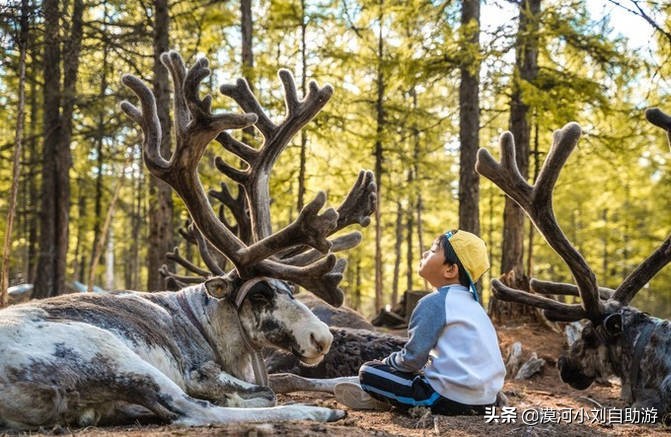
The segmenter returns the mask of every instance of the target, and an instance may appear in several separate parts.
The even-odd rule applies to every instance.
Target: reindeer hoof
[[[343,410],[337,409],[333,409],[332,408],[330,417],[328,417],[327,421],[330,422],[336,421],[344,418],[347,416],[347,412]]]

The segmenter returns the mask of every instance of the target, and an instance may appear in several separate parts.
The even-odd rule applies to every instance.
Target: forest
[[[3,239],[1,305],[7,304],[7,287],[25,283],[34,284],[33,297],[45,297],[92,286],[108,289],[165,290],[165,272],[192,274],[165,254],[178,247],[181,258],[203,269],[198,249],[183,238],[188,213],[179,197],[151,176],[142,160],[142,130],[119,109],[122,99],[137,104],[137,97],[119,81],[123,73],[134,74],[153,87],[164,132],[163,150],[174,148],[174,122],[162,114],[170,114],[170,79],[159,55],[174,48],[189,66],[206,56],[212,71],[199,90],[212,95],[212,111],[244,112],[218,88],[244,78],[272,119],[284,116],[284,96],[278,72],[282,67],[294,75],[299,98],[308,92],[310,81],[332,86],[335,92],[319,114],[296,134],[273,168],[270,180],[272,226],[278,229],[292,222],[321,189],[328,194],[328,206],[338,206],[361,169],[373,170],[378,191],[376,210],[359,246],[343,253],[348,265],[341,284],[348,305],[370,316],[386,305],[395,305],[405,291],[428,288],[416,272],[421,255],[444,230],[460,228],[482,235],[488,246],[492,266],[481,283],[486,302],[490,300],[489,282],[507,271],[548,280],[571,282],[571,273],[504,192],[473,170],[479,146],[499,157],[499,136],[508,129],[514,136],[520,169],[529,182],[534,181],[551,145],[553,132],[574,120],[584,132],[554,189],[554,210],[561,228],[593,269],[601,285],[614,288],[671,233],[671,154],[665,133],[645,120],[644,109],[654,106],[671,113],[671,3],[642,0],[465,0],[461,1],[333,0],[222,1],[218,0],[65,0],[0,2],[0,193],[0,227]],[[632,303],[660,317],[671,317],[671,269],[657,274]],[[199,170],[206,189],[238,191],[214,164],[215,156],[228,156],[222,147],[213,143],[206,151]],[[259,132],[232,130],[231,135],[258,145]]]

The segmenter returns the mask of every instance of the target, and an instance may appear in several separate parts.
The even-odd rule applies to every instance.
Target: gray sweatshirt
[[[401,371],[410,372],[418,372],[422,370],[432,388],[446,398],[463,404],[474,405],[484,405],[494,403],[498,392],[502,389],[506,371],[499,347],[495,330],[487,314],[468,289],[461,285],[452,285],[443,287],[420,299],[410,318],[408,330],[409,340],[401,351],[395,352],[383,360],[385,363]]]

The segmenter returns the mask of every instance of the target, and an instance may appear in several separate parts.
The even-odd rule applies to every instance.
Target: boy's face
[[[423,253],[418,272],[420,276],[429,282],[433,287],[439,287],[453,282],[456,273],[457,283],[458,281],[458,266],[445,263],[444,249],[440,245],[440,240],[436,239],[433,243],[430,249]]]

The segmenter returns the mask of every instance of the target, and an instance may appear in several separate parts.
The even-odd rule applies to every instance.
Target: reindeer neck
[[[184,297],[178,297],[178,301],[188,301],[190,309],[203,316],[189,317],[188,308],[185,312],[190,321],[201,333],[215,353],[217,363],[227,372],[250,382],[255,381],[267,386],[267,378],[261,367],[264,365],[257,350],[250,346],[250,341],[246,336],[239,312],[231,302],[210,297],[203,287],[191,287],[185,290]],[[225,343],[218,340],[226,339]],[[200,327],[195,323],[199,323]]]

